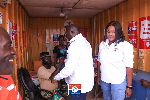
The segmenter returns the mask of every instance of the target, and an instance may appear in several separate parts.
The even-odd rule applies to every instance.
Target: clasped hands
[[[58,68],[53,72],[49,78],[53,84],[56,83],[56,79],[55,81],[54,78],[58,73],[58,69],[60,71],[61,66],[64,64],[64,58],[59,58],[57,62],[58,62]]]

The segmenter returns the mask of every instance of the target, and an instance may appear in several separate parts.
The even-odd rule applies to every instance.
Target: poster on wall
[[[0,12],[0,26],[2,23],[2,12]]]
[[[51,49],[50,51],[51,47],[51,40],[50,29],[45,29],[46,35],[46,43],[47,53],[48,51],[51,56]]]
[[[80,32],[83,36],[84,37],[88,40],[88,27],[79,27],[79,30]]]
[[[53,42],[58,42],[58,34],[53,34]]]
[[[14,36],[13,37],[12,30],[12,24],[8,18],[7,27],[7,31],[10,37],[11,41],[12,41]],[[13,42],[12,42],[11,47],[13,47]]]
[[[50,44],[51,42],[51,37],[49,31],[49,29],[46,29],[46,44]]]
[[[146,17],[144,17],[140,18],[139,25],[139,29],[140,27],[139,32],[139,49],[150,49],[150,16]]]
[[[129,43],[131,44],[135,47],[133,48],[137,48],[137,21],[130,21],[132,22],[128,22],[128,29]]]
[[[17,24],[13,23],[12,24],[12,37],[13,35],[12,39],[15,40],[15,48],[19,47],[18,46],[17,39]]]

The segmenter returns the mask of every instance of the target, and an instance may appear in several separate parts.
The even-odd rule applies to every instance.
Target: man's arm
[[[76,43],[74,43],[71,45],[70,46],[68,49],[67,54],[68,52],[66,62],[65,61],[65,66],[54,78],[55,80],[59,80],[67,77],[71,75],[72,75],[72,74],[77,66],[78,63],[80,58],[83,46],[78,40],[78,42]],[[78,44],[80,43],[80,45]]]
[[[62,64],[63,66],[64,60],[65,59],[61,58],[60,57],[57,69],[55,70],[49,78],[51,81],[52,83],[55,75],[56,76],[60,71]]]
[[[54,67],[56,68],[57,57],[57,53],[54,53]]]

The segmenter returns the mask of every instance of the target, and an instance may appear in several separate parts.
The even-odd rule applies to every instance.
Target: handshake
[[[58,62],[58,66],[54,72],[53,72],[49,78],[53,84],[56,83],[56,79],[55,81],[54,78],[60,71],[61,67],[64,63],[64,58],[59,58],[57,62]]]

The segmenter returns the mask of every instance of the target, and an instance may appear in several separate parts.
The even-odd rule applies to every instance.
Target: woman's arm
[[[132,86],[132,81],[133,73],[133,69],[128,67],[126,68],[127,78],[127,86]]]
[[[127,85],[128,87],[132,87],[132,81],[133,73],[133,69],[128,67],[126,68],[127,78]],[[132,89],[126,88],[126,98],[130,97],[132,93]]]
[[[54,67],[56,68],[57,57],[57,53],[54,53]]]

